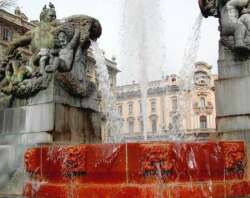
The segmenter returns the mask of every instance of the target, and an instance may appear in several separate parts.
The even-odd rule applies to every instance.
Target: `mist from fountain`
[[[114,92],[114,90],[112,90],[111,83],[107,66],[105,63],[105,57],[103,52],[100,48],[97,42],[93,41],[92,40],[91,45],[91,46],[96,63],[97,68],[96,69],[96,73],[99,87],[99,91],[101,94],[102,99],[101,110],[103,112],[105,119],[105,128],[104,130],[109,134],[105,134],[113,138],[111,139],[113,140],[105,140],[108,142],[119,142],[121,137],[120,138],[119,132],[121,127],[120,116],[116,108],[116,98]]]
[[[174,133],[178,133],[184,135],[186,128],[187,130],[186,122],[185,118],[186,118],[187,111],[189,111],[189,105],[192,105],[191,101],[190,92],[194,87],[194,81],[195,63],[196,61],[200,43],[200,40],[201,30],[203,18],[201,14],[199,14],[190,30],[187,42],[185,48],[182,63],[183,61],[182,67],[178,75],[179,75],[180,79],[180,86],[179,84],[180,93],[177,97],[177,109],[176,113],[172,115],[174,117],[175,123],[173,123],[173,127],[172,132]]]
[[[120,37],[120,57],[118,57],[124,71],[126,66],[130,68],[130,72],[127,77],[128,80],[136,79],[140,83],[141,101],[141,118],[143,122],[143,132],[144,140],[147,140],[148,125],[147,122],[147,93],[149,80],[153,80],[158,78],[163,67],[166,61],[166,51],[164,25],[164,21],[162,15],[162,1],[146,0],[124,0],[122,4],[122,19]]]

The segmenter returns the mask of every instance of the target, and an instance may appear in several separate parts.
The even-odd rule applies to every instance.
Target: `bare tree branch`
[[[0,0],[0,9],[6,9],[12,7],[16,5],[16,0]]]

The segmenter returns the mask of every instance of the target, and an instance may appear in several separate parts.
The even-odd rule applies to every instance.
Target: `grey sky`
[[[199,13],[199,10],[197,0],[155,0],[158,1],[162,1],[162,4],[164,27],[167,37],[162,40],[163,44],[166,45],[166,62],[162,67],[165,73],[178,73],[182,64],[182,58],[189,31],[195,19]],[[119,38],[121,29],[120,28],[120,24],[122,15],[121,0],[51,0],[51,2],[55,4],[57,12],[58,18],[66,17],[75,14],[86,14],[95,17],[101,21],[103,28],[103,34],[99,42],[102,48],[105,50],[107,57],[111,57],[113,55],[119,56]],[[205,61],[214,66],[214,72],[217,72],[218,44],[219,35],[218,28],[218,23],[216,19],[210,18],[203,21],[200,47],[197,60]],[[30,19],[38,19],[39,14],[44,4],[48,3],[50,1],[44,0],[37,0],[33,1],[29,0],[18,0],[17,3]],[[119,75],[119,79],[123,82],[127,82],[132,80],[134,70],[128,65],[118,65],[119,69],[123,71]],[[156,71],[155,77],[158,78],[161,76],[160,71]]]

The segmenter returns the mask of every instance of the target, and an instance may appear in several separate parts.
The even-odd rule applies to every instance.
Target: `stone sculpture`
[[[230,49],[239,50],[249,51],[250,49],[250,0],[199,0],[199,4],[204,17],[212,16],[219,17],[220,25],[219,29],[221,33],[221,40],[224,45]]]
[[[0,137],[0,158],[3,159],[0,163],[0,189],[9,191],[9,186],[13,186],[13,194],[18,194],[21,190],[16,183],[23,183],[23,178],[19,177],[14,179],[14,175],[18,175],[18,170],[22,163],[23,153],[25,148],[18,145],[30,146],[36,144],[58,142],[76,142],[80,143],[101,142],[101,122],[95,120],[101,120],[100,106],[100,98],[98,94],[97,81],[90,79],[88,72],[89,67],[94,67],[95,63],[94,58],[90,64],[89,48],[92,40],[94,41],[100,37],[102,31],[100,23],[95,19],[85,15],[75,15],[60,21],[56,19],[56,13],[54,5],[50,3],[48,7],[44,6],[40,15],[40,23],[33,29],[18,39],[13,41],[9,46],[5,58],[0,65],[0,134],[8,134]],[[23,48],[29,49],[31,56],[25,56]],[[84,172],[82,165],[76,170]],[[11,185],[11,179],[16,180],[15,185]],[[64,167],[66,175],[70,167]],[[84,154],[80,153],[83,159]]]
[[[79,78],[85,78],[86,76],[85,67],[86,69],[85,60],[86,50],[89,48],[91,40],[96,40],[101,34],[101,25],[96,19],[83,15],[74,16],[69,18],[62,22],[56,19],[56,13],[54,5],[50,3],[48,9],[45,5],[40,15],[40,24],[34,29],[26,33],[24,36],[10,44],[7,57],[3,62],[1,66],[1,78],[0,88],[3,93],[8,95],[12,95],[18,98],[27,98],[36,94],[40,91],[47,88],[53,76],[57,79],[65,90],[70,90],[71,94],[81,97],[88,96],[96,86],[92,83],[85,80],[83,84]],[[21,47],[27,47],[29,45],[32,53],[28,66],[24,63],[25,61],[18,50]],[[73,72],[81,70],[83,72]]]
[[[213,16],[219,18],[219,28],[220,34],[218,68],[218,79],[215,83],[216,109],[216,119],[217,131],[229,137],[233,136],[234,139],[238,139],[239,137],[243,137],[243,132],[246,132],[244,139],[248,139],[248,132],[250,128],[249,121],[250,108],[249,107],[250,73],[249,67],[250,63],[250,0],[199,0],[200,9],[204,17]]]

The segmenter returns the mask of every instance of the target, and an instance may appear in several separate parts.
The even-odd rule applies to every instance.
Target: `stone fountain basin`
[[[50,145],[27,149],[24,158],[26,171],[29,175],[29,179],[25,185],[23,194],[28,197],[43,198],[51,197],[55,198],[80,197],[86,197],[90,198],[99,197],[119,197],[148,197],[181,198],[190,197],[194,198],[207,197],[219,198],[230,197],[240,197],[250,195],[250,181],[248,177],[247,152],[245,142],[241,141],[211,141],[207,142],[187,142],[183,143],[171,142],[161,142],[118,144],[74,145]]]

